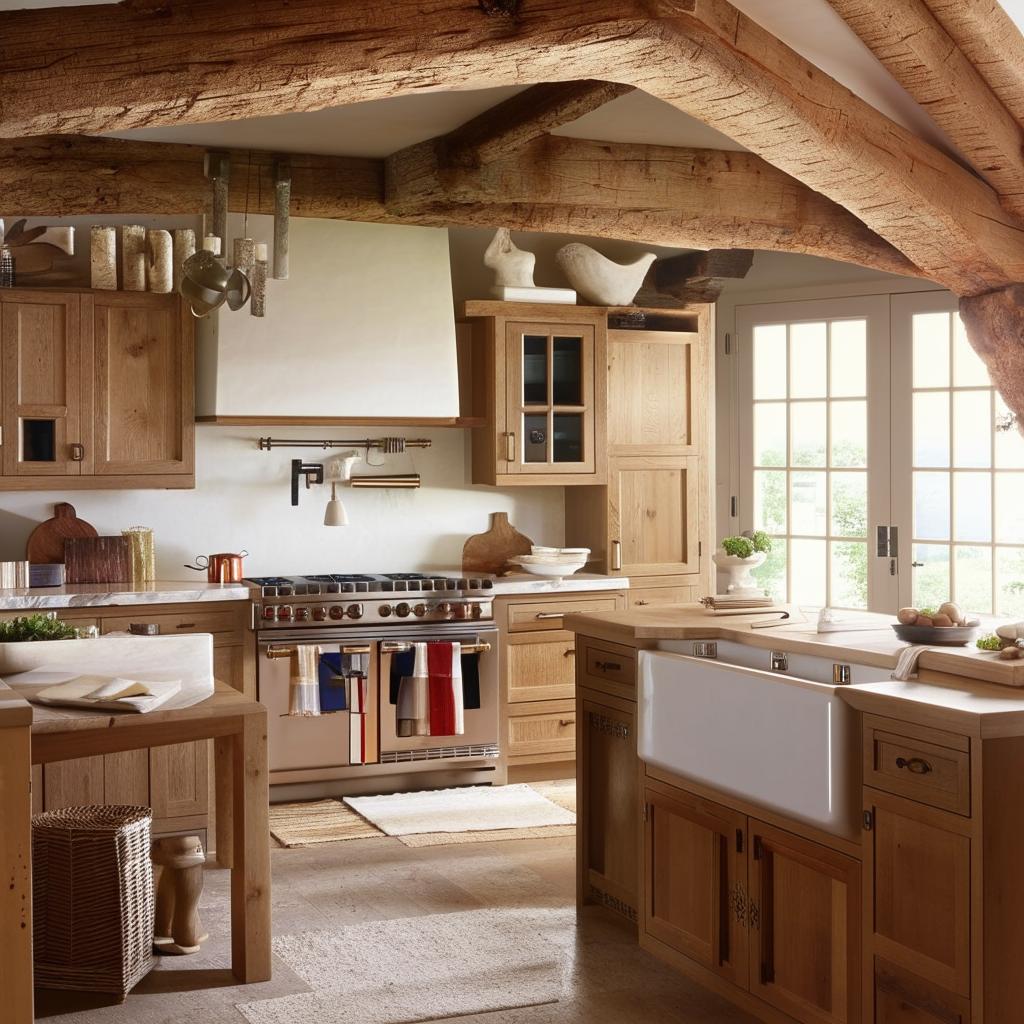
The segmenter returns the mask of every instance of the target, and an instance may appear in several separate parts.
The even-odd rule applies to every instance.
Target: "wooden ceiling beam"
[[[995,94],[1020,124],[1024,125],[1024,35],[997,0],[926,0],[927,6],[955,43],[981,75]]]
[[[901,85],[918,101],[979,173],[996,191],[1004,208],[1018,216],[1024,215],[1024,130],[922,0],[828,0],[833,7]],[[972,6],[962,0],[957,0],[962,8]]]
[[[580,81],[544,83],[531,87],[473,118],[438,141],[444,155],[444,161],[454,166],[478,167],[513,153],[528,143],[584,115],[633,90],[632,86],[619,83],[584,80]]]
[[[754,254],[752,250],[734,248],[692,252],[656,260],[647,276],[636,299],[637,304],[643,306],[665,304],[666,299],[683,306],[693,303],[713,303],[717,300],[728,281],[744,278],[753,266]]]
[[[867,266],[887,272],[919,276],[921,272],[896,249],[869,230],[849,212],[750,153],[613,143],[546,136],[499,160],[474,170],[444,165],[441,146],[434,139],[399,152],[386,160],[386,205],[394,211],[422,211],[440,196],[452,210],[460,206],[536,206],[538,220],[549,206],[607,212],[601,220],[635,214],[634,225],[644,219],[666,235],[651,234],[640,240],[689,248],[751,248],[806,253]]]

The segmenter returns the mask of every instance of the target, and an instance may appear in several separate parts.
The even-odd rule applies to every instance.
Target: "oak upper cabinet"
[[[645,785],[644,885],[642,923],[643,932],[739,985],[746,985],[748,945],[745,841],[747,821],[743,814],[652,780]]]
[[[178,296],[147,293],[13,289],[0,295],[0,418],[3,426],[0,489],[35,489],[56,484],[78,488],[194,487],[194,342],[192,321]]]
[[[856,859],[750,818],[749,900],[750,940],[749,991],[796,1020],[812,1024],[846,1024],[860,1020],[861,993],[860,946],[861,865]]]
[[[499,303],[466,303],[466,314],[474,318],[472,361],[474,410],[486,423],[473,431],[473,483],[507,485],[536,484],[571,485],[603,482],[606,477],[606,366],[604,312],[569,306],[544,309]],[[524,314],[536,314],[538,319],[527,319]]]
[[[22,480],[21,486],[29,485],[33,478],[42,487],[46,478],[80,477],[85,450],[83,431],[87,414],[82,385],[81,299],[78,294],[48,293],[29,294],[22,290],[7,292],[0,300],[0,347],[2,351],[2,475]]]
[[[93,343],[92,367],[94,403],[93,444],[87,463],[97,476],[169,475],[191,477],[194,469],[192,321],[183,317],[178,296],[140,293],[99,292],[82,298],[84,315],[91,320]]]

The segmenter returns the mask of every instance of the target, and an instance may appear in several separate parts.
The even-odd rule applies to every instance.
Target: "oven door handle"
[[[391,654],[407,652],[412,648],[412,642],[382,641],[380,647],[381,654]],[[492,645],[485,641],[478,640],[474,643],[461,645],[461,653],[467,654],[482,653],[488,652],[492,649]]]
[[[294,646],[283,646],[267,645],[265,652],[265,656],[272,660],[288,658],[295,653],[297,648]],[[356,654],[371,654],[371,647],[368,645],[359,645],[357,646],[341,646],[339,649],[341,654],[351,655]]]

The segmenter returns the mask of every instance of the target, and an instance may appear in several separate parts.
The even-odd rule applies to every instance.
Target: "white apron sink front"
[[[861,768],[856,713],[838,696],[842,686],[833,684],[833,661],[811,656],[786,655],[786,669],[771,671],[771,651],[717,640],[717,658],[693,657],[694,641],[664,642],[658,651],[640,651],[639,754],[648,763],[838,835],[854,838],[859,832]],[[851,665],[853,683],[879,682],[889,678],[887,670]]]

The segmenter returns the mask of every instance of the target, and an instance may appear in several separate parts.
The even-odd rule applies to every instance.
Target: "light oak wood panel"
[[[971,841],[968,822],[959,817],[865,787],[865,809],[872,823],[865,847],[865,934],[870,935],[874,953],[938,986],[968,998],[970,994]]]
[[[540,704],[528,705],[507,718],[507,752],[509,759],[528,755],[567,753],[571,754],[576,745],[576,709],[573,701],[545,701]],[[545,710],[537,711],[538,706]]]
[[[971,1006],[966,999],[944,990],[880,959],[876,959],[873,976],[874,1024],[967,1024],[971,1019]]]
[[[238,642],[239,632],[244,626],[240,619],[240,610],[233,608],[214,610],[200,605],[181,611],[155,611],[147,607],[140,607],[129,614],[102,614],[102,632],[127,631],[131,623],[149,623],[159,626],[161,635],[208,633],[214,634],[214,643]]]
[[[172,818],[206,813],[208,809],[209,791],[209,768],[208,745],[205,741],[150,748],[149,754],[149,768],[153,784],[151,788],[151,804],[155,818]]]
[[[127,293],[98,293],[83,299],[83,313],[91,322],[94,352],[93,363],[95,409],[91,471],[98,475],[155,474],[192,474],[194,467],[193,416],[194,404],[192,318],[184,313],[179,296]]]
[[[506,673],[507,677],[507,699],[513,703],[552,699],[573,699],[575,687],[575,642],[571,634],[558,633],[542,641],[518,642],[518,637],[507,645]]]
[[[127,805],[148,806],[150,802],[150,778],[149,759],[145,750],[106,755],[103,759],[103,798],[102,803]]]
[[[606,596],[595,594],[576,597],[561,597],[556,600],[511,601],[507,608],[507,624],[510,633],[537,632],[563,630],[563,616],[570,614],[607,611],[612,611],[622,607],[623,601],[619,591]]]
[[[80,333],[80,299],[78,295],[59,293],[31,294],[22,289],[0,299],[0,341],[2,345],[3,411],[3,471],[6,476],[30,478],[80,476],[83,463],[71,445],[83,443],[83,398],[81,382],[82,348]],[[53,451],[41,453],[53,458],[28,461],[23,434],[25,421],[48,421],[53,423]]]
[[[861,866],[858,861],[753,819],[750,823],[750,895],[751,947],[749,967],[750,990],[766,1002],[806,1024],[852,1024],[860,1020],[860,947]]]
[[[693,585],[681,585],[665,587],[646,587],[630,588],[627,595],[629,607],[652,607],[690,603],[697,601],[701,595],[701,587]]]
[[[748,943],[747,869],[745,847],[747,818],[743,815],[659,783],[648,783],[644,790],[645,810],[642,931],[740,985],[746,986]]]
[[[105,768],[103,756],[93,756],[48,764],[44,769],[44,806],[46,810],[85,805],[103,804],[105,799]]]

